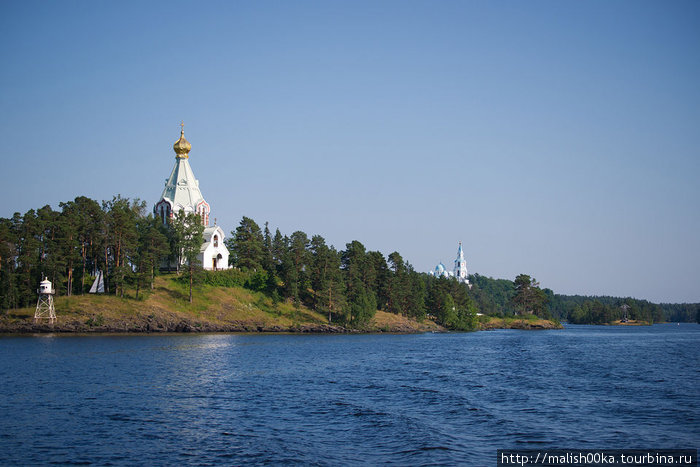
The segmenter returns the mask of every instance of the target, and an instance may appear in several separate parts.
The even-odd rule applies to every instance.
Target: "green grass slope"
[[[189,288],[174,277],[167,275],[156,278],[154,291],[149,290],[138,300],[131,296],[123,298],[107,295],[84,295],[55,298],[57,322],[51,325],[46,322],[33,323],[34,308],[11,310],[0,318],[0,332],[20,333],[43,332],[329,332],[414,332],[445,331],[429,319],[421,323],[407,318],[379,311],[367,326],[359,330],[350,329],[328,322],[328,317],[302,306],[297,306],[288,302],[275,302],[264,294],[237,287],[218,287],[203,285],[193,290],[193,304],[188,301]]]

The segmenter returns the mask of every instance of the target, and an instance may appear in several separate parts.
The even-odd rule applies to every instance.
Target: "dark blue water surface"
[[[0,337],[0,464],[70,463],[127,464],[301,464],[338,465],[375,463],[493,465],[498,448],[697,448],[700,444],[700,326],[691,324],[644,327],[569,326],[563,331],[499,331],[472,333],[408,335],[169,335]]]

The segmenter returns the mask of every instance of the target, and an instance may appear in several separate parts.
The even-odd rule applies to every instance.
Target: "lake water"
[[[561,448],[694,448],[700,447],[700,326],[695,324],[663,325],[648,327],[569,326],[560,331],[525,331],[507,330],[473,333],[406,335],[173,335],[0,337],[0,464],[73,463],[123,464],[272,464],[351,465],[389,463],[404,465],[436,464],[495,465],[496,449]]]

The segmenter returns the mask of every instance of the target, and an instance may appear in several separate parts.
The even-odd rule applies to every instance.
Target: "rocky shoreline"
[[[106,333],[255,333],[357,334],[362,333],[400,333],[445,332],[446,330],[430,322],[431,326],[415,322],[398,322],[387,325],[378,325],[371,323],[365,328],[357,329],[338,325],[322,323],[298,323],[289,325],[251,321],[231,320],[225,323],[214,323],[203,320],[194,320],[173,314],[169,316],[156,316],[152,315],[122,320],[104,320],[100,314],[81,320],[73,318],[63,319],[59,318],[57,323],[50,324],[46,322],[35,323],[30,319],[18,319],[12,320],[0,318],[0,334],[21,334],[72,333],[81,334]]]
[[[288,326],[259,324],[247,322],[231,322],[224,325],[183,319],[167,320],[162,321],[148,318],[140,322],[127,321],[99,324],[94,324],[73,320],[62,323],[51,324],[45,323],[34,323],[30,321],[0,322],[0,334],[26,334],[69,333],[82,334],[105,333],[265,333],[340,334],[379,333],[411,333],[434,332],[450,332],[444,329],[430,331],[407,325],[396,325],[389,327],[360,329],[348,328],[340,325],[320,324],[301,324]],[[524,320],[507,323],[486,323],[480,325],[477,331],[486,331],[500,329],[541,330],[562,329],[561,325],[551,322],[529,322]]]
[[[487,330],[506,329],[529,330],[548,330],[563,329],[562,325],[553,322],[539,323],[531,323],[524,321],[520,322],[514,322],[507,326],[487,325],[482,326],[479,330]]]
[[[76,333],[80,334],[91,333],[213,333],[217,332],[228,333],[327,333],[331,334],[356,333],[360,331],[339,326],[324,324],[304,324],[293,326],[265,325],[240,322],[221,325],[203,322],[194,322],[186,320],[159,322],[151,319],[144,323],[127,322],[96,325],[91,325],[77,321],[55,324],[26,322],[0,323],[0,334],[34,334],[57,333]],[[398,330],[394,332],[402,332]]]

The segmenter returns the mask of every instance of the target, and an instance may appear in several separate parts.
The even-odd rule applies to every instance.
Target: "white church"
[[[453,277],[457,279],[460,283],[464,283],[471,287],[468,278],[468,274],[467,267],[462,246],[462,242],[459,242],[457,257],[454,261],[454,269],[450,272],[441,261],[434,270],[430,271],[429,274],[436,277],[447,277],[445,278]]]
[[[192,145],[184,138],[184,124],[181,124],[182,128],[180,138],[174,143],[173,148],[176,154],[175,164],[169,177],[166,181],[165,186],[159,201],[154,205],[154,215],[161,218],[165,224],[173,219],[176,213],[183,210],[186,214],[193,213],[199,215],[205,228],[203,234],[204,240],[198,258],[204,269],[211,270],[229,269],[229,252],[223,242],[225,235],[222,228],[215,224],[211,226],[209,225],[210,213],[210,205],[204,200],[199,187],[199,182],[195,177],[189,163],[189,153]]]

